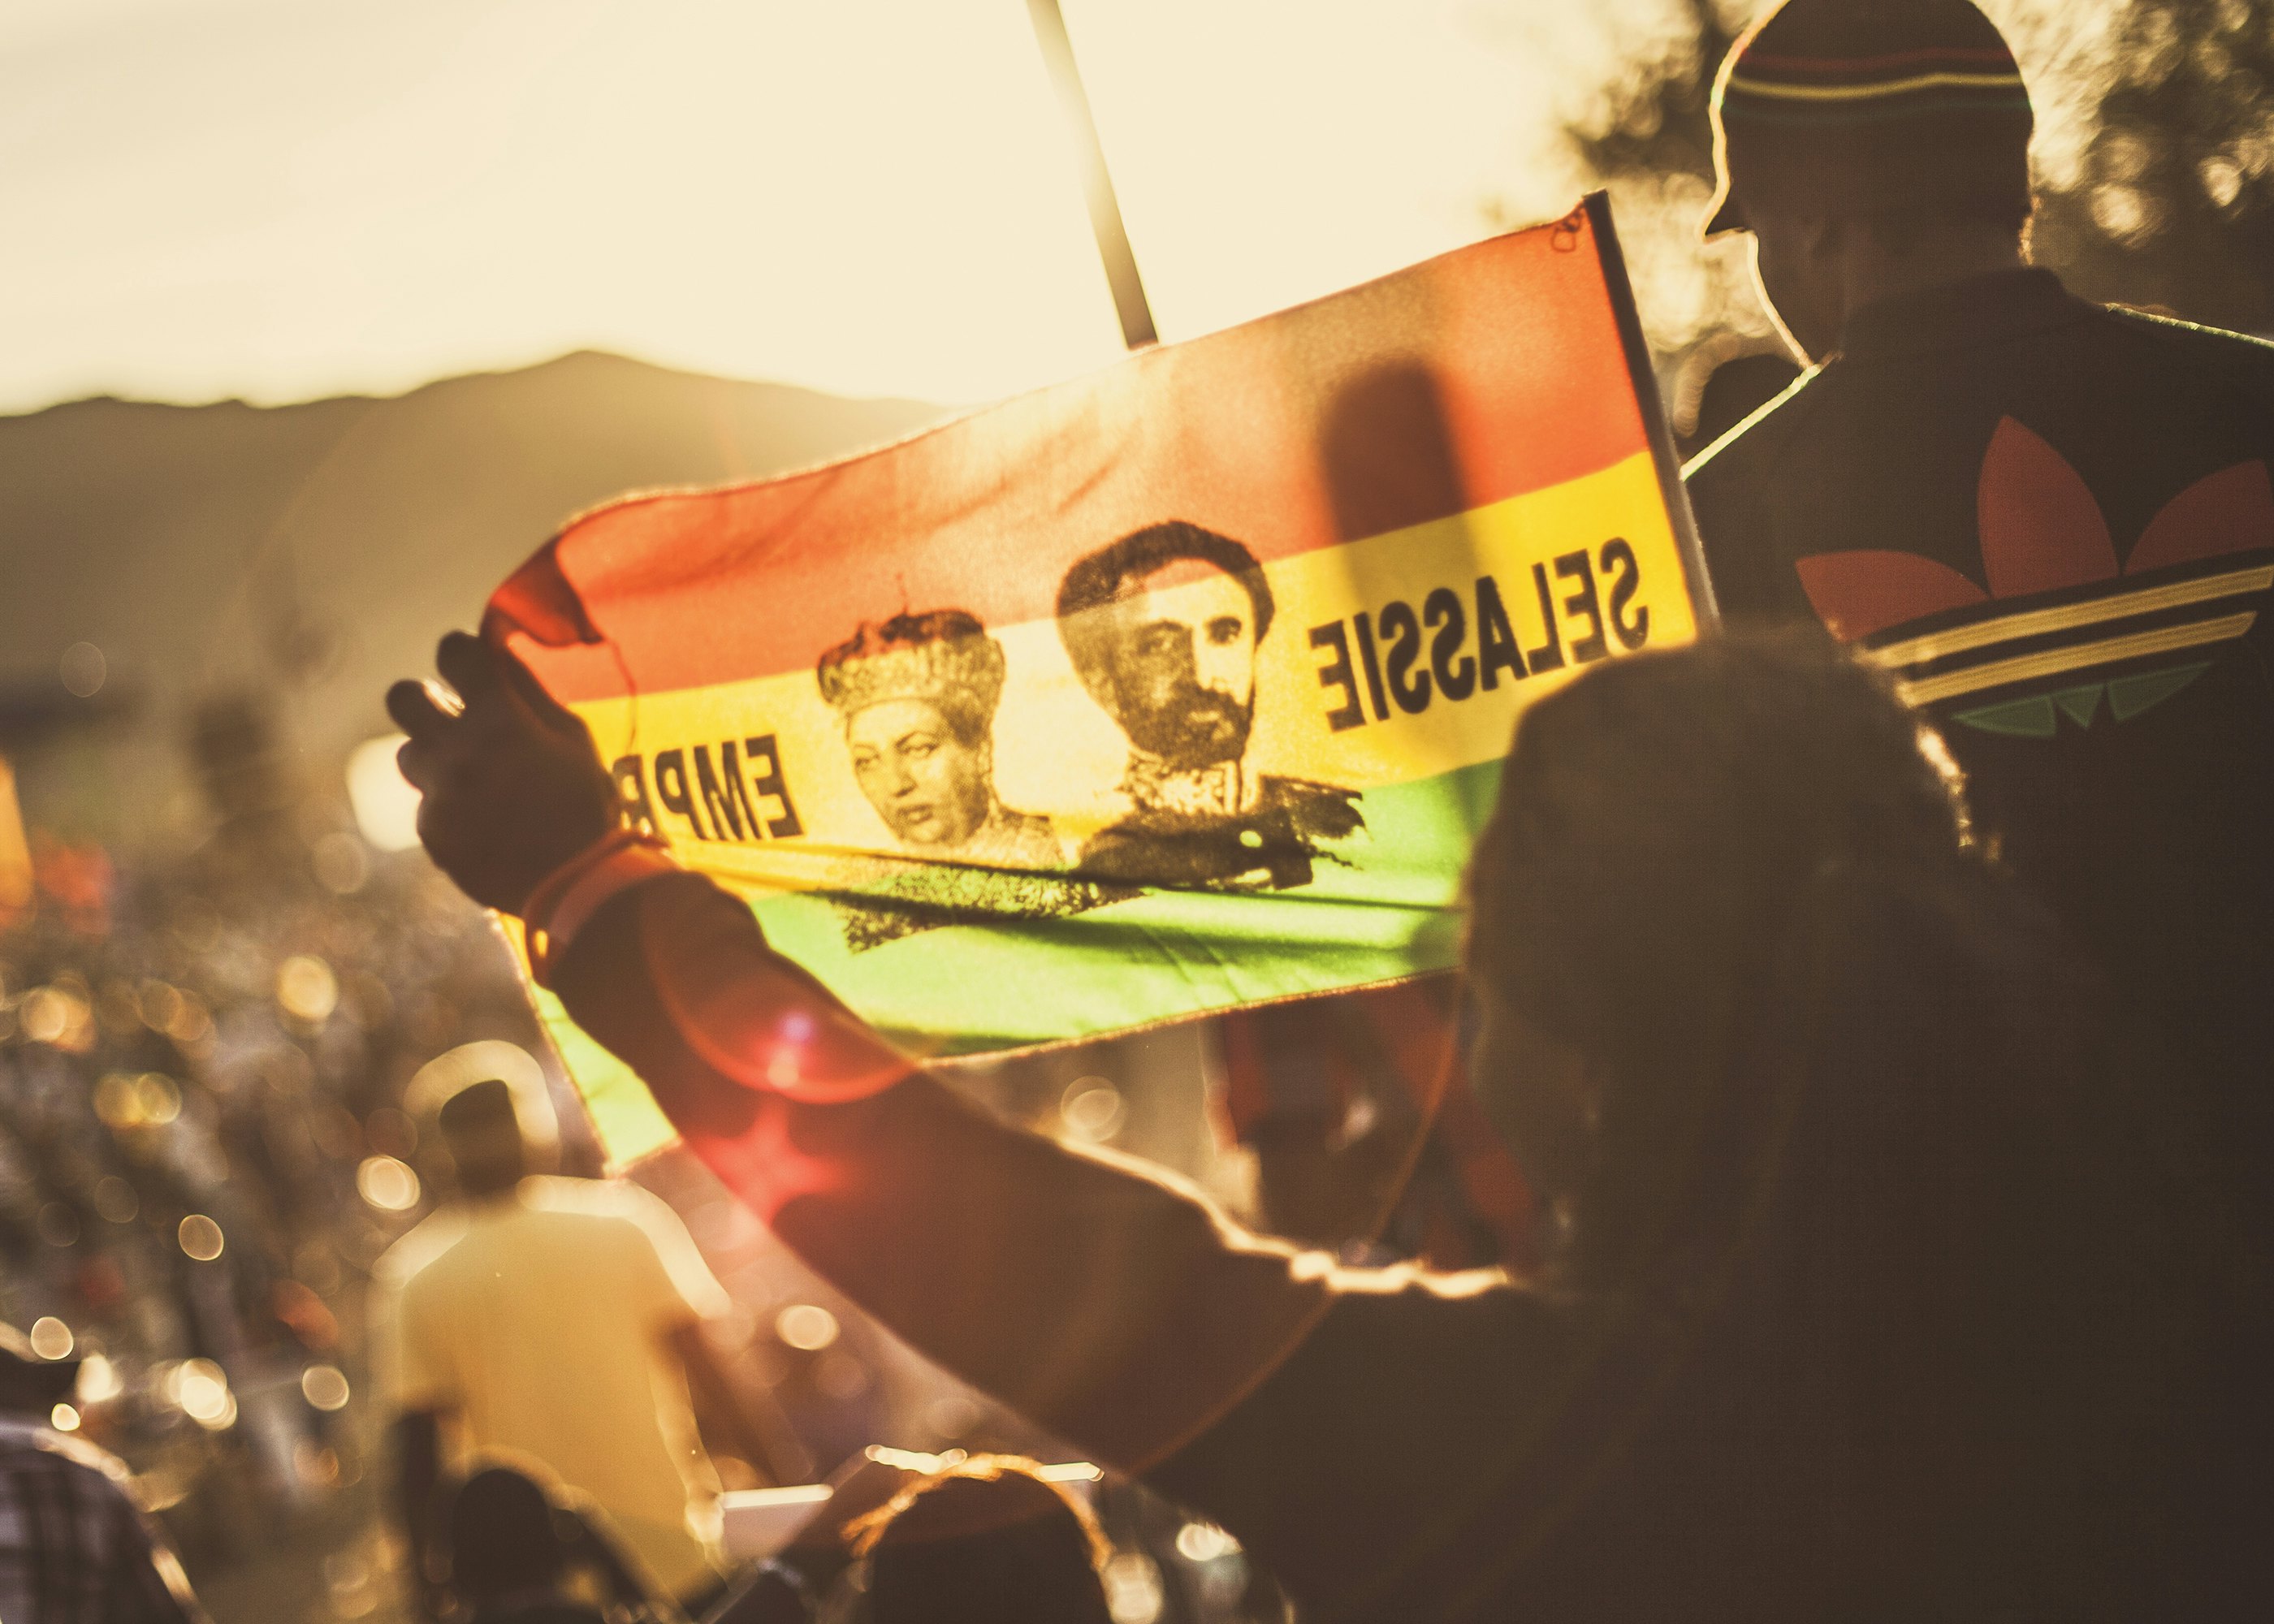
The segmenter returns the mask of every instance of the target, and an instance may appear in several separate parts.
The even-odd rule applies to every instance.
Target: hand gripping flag
[[[493,595],[487,628],[591,726],[632,818],[751,905],[770,940],[886,1034],[927,1055],[998,1051],[1096,1036],[1186,1016],[1414,977],[1455,962],[1459,881],[1522,707],[1596,661],[1690,639],[1711,605],[1604,198],[1559,222],[1479,244],[1367,285],[1217,335],[1142,352],[1100,374],[1011,401],[855,459],[761,483],[631,496],[575,519]],[[644,1090],[538,995],[611,1156],[633,1159],[671,1137]]]

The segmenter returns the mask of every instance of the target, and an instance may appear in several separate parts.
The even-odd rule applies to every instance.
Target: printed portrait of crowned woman
[[[911,861],[877,858],[849,864],[839,909],[847,946],[857,951],[944,925],[1077,913],[1113,898],[1103,887],[1050,873],[1068,865],[1047,817],[1006,808],[995,789],[992,728],[1005,676],[1005,651],[975,616],[959,609],[940,609],[867,624],[821,658],[815,673],[823,698],[841,715],[854,777],[867,799]]]

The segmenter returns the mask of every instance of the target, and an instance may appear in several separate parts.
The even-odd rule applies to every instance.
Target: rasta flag
[[[1214,335],[1141,352],[1100,374],[1015,399],[852,460],[762,483],[630,497],[578,517],[496,591],[486,628],[590,726],[632,818],[751,905],[771,942],[895,1041],[929,1055],[1008,1050],[1442,970],[1457,959],[1458,884],[1521,708],[1594,661],[1691,639],[1711,605],[1604,198],[1555,223],[1497,237],[1346,292]],[[671,1138],[645,1090],[538,995],[612,1157],[632,1159]]]

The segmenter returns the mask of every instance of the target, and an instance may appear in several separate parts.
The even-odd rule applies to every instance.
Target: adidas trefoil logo
[[[1950,718],[1988,732],[2052,738],[2062,714],[2089,728],[2105,695],[2113,718],[2121,723],[2177,693],[2212,665],[2206,653],[2248,631],[2274,582],[2274,484],[2263,460],[2243,462],[2198,480],[2168,501],[2146,525],[2120,568],[2106,519],[2081,475],[2039,435],[2010,417],[2001,419],[1985,455],[1977,487],[1977,519],[1985,585],[1924,556],[1883,549],[1816,554],[1796,563],[1803,587],[1825,625],[1894,675],[1904,697],[1921,706],[1972,701]]]

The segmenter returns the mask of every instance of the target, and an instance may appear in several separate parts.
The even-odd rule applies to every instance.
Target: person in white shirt
[[[432,1214],[388,1252],[377,1271],[378,1364],[383,1389],[397,1414],[401,1511],[425,1565],[434,1496],[445,1467],[493,1460],[536,1466],[596,1504],[648,1580],[660,1591],[698,1601],[717,1589],[714,1503],[720,1486],[698,1433],[689,1396],[690,1376],[708,1396],[732,1393],[711,1358],[700,1326],[731,1305],[675,1214],[650,1193],[620,1183],[532,1176],[508,1086],[494,1079],[473,1083],[442,1105],[438,1122],[457,1170],[460,1199]],[[750,1443],[737,1451],[761,1463],[769,1455],[751,1417],[727,1408]]]

